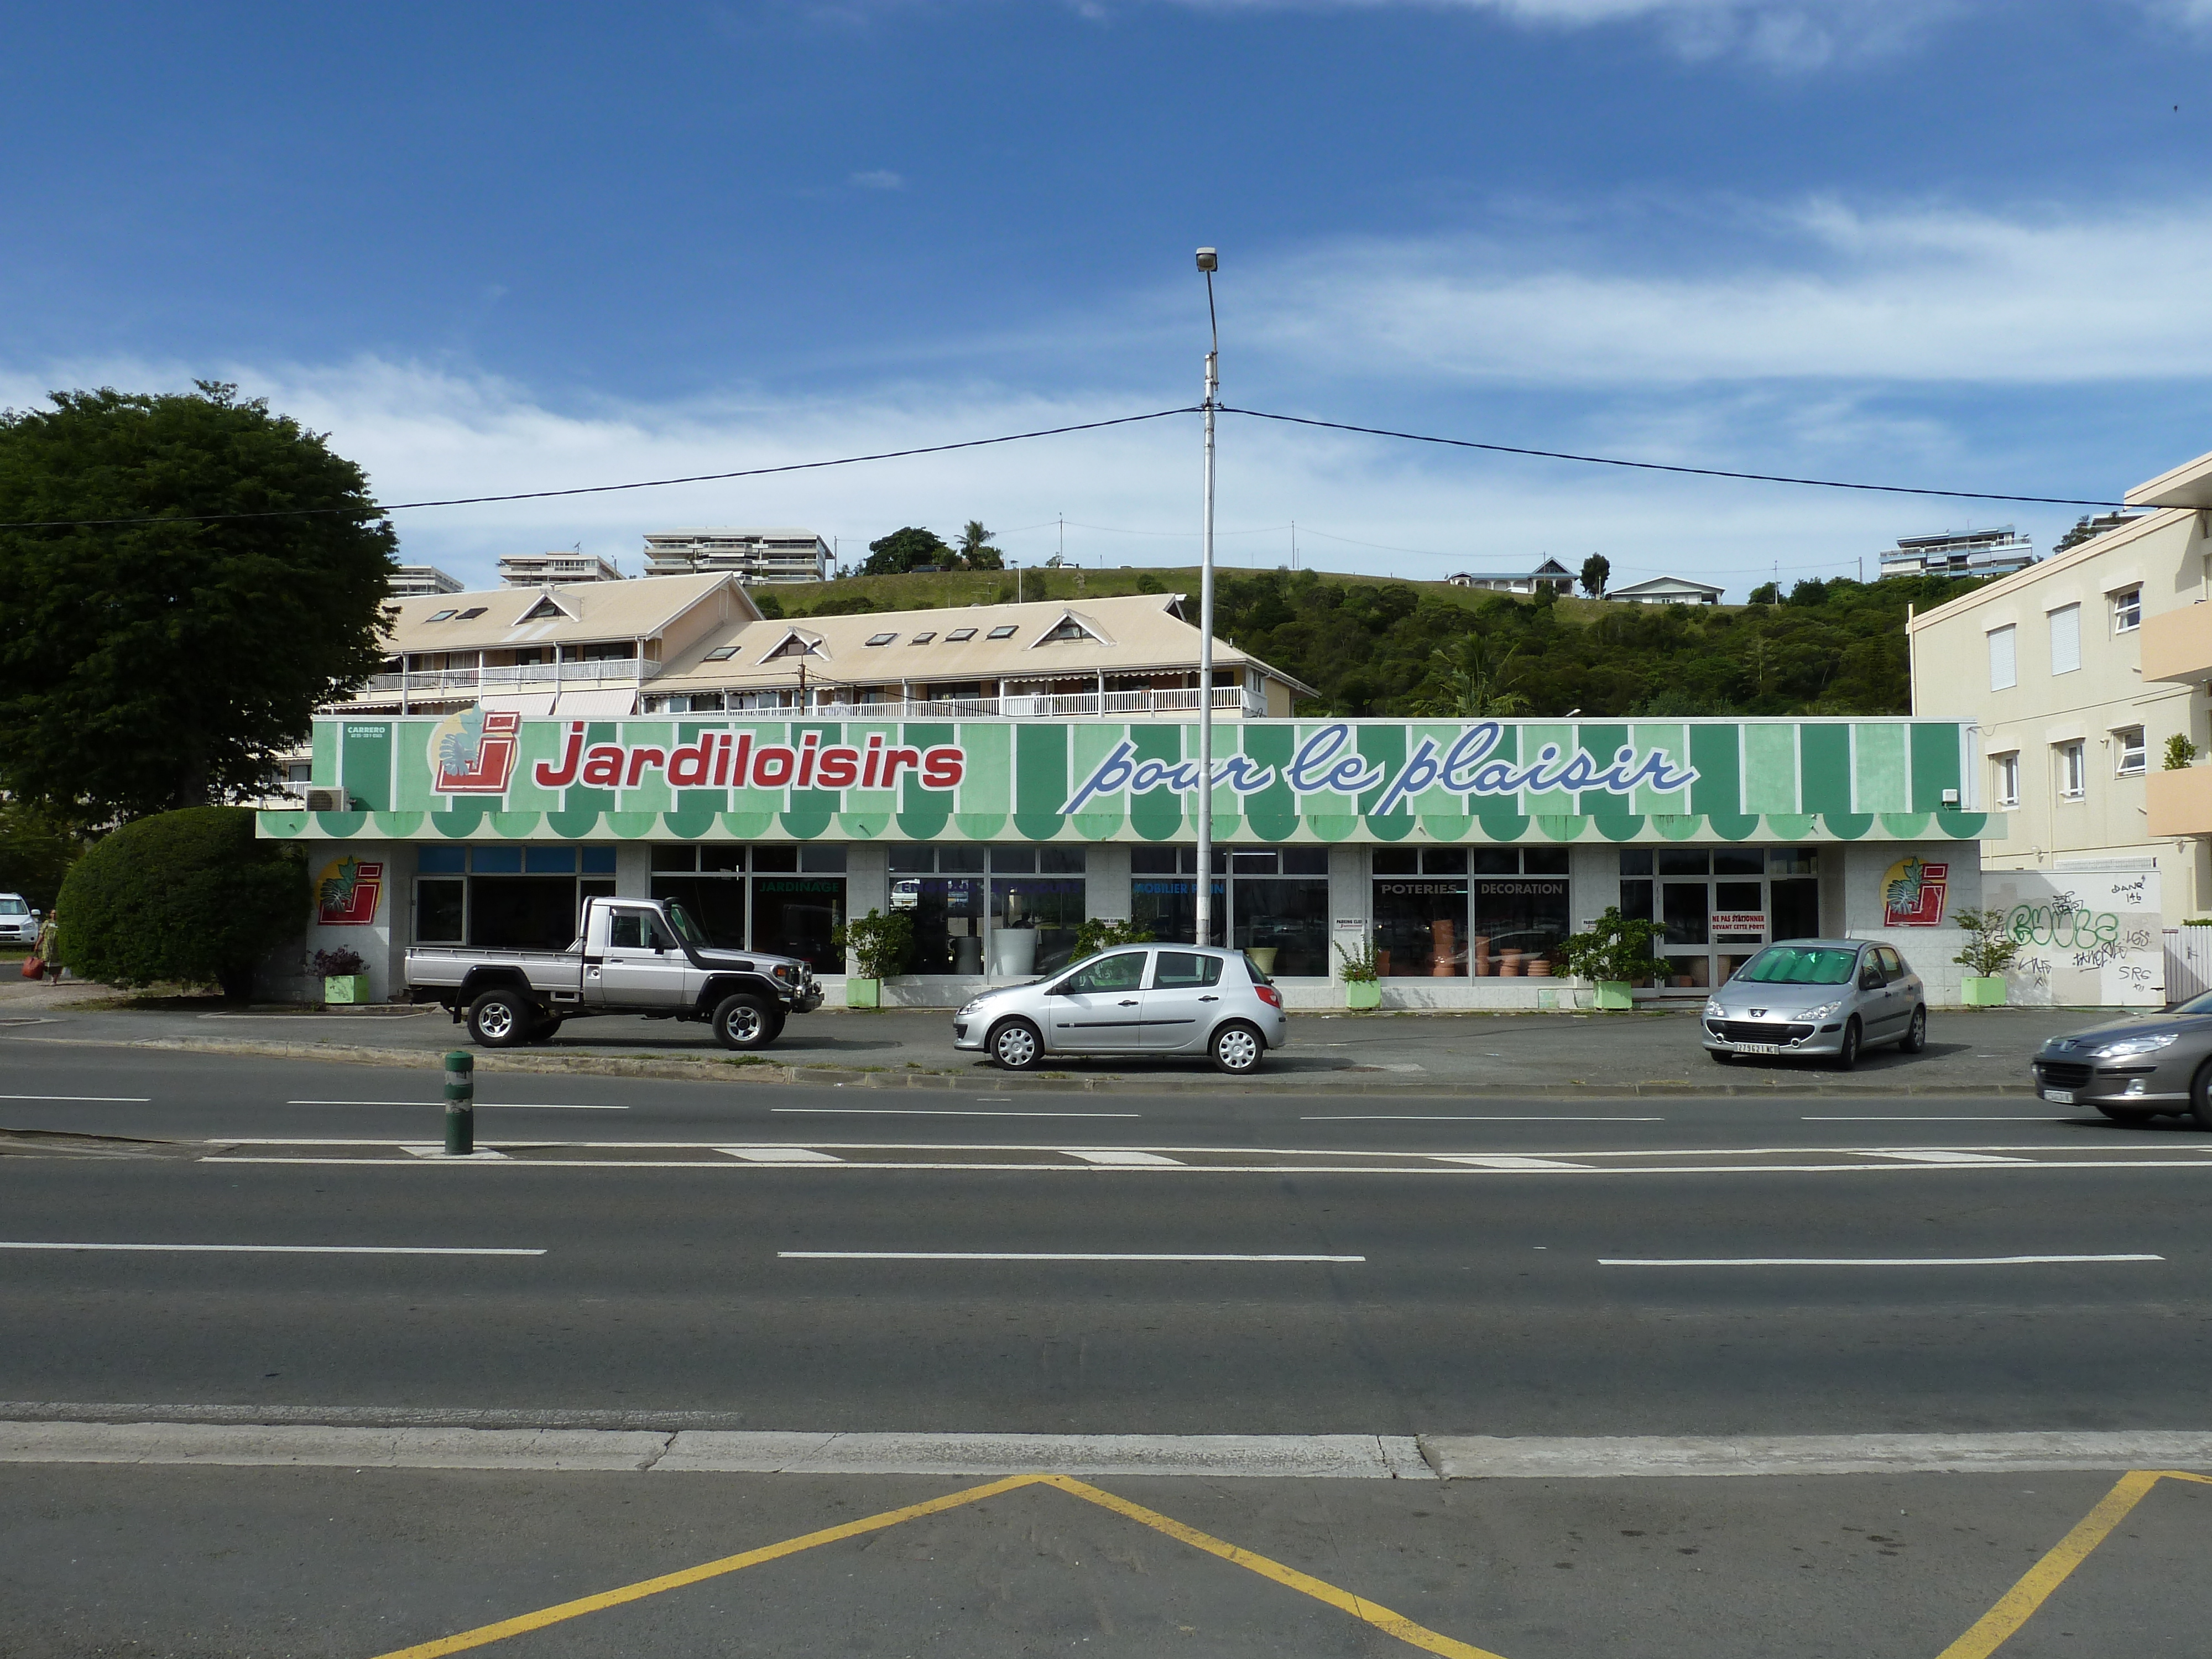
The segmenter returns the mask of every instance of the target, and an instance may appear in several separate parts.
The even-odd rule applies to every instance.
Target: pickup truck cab
[[[472,1041],[489,1048],[545,1042],[568,1019],[603,1014],[632,1014],[706,1023],[724,1047],[756,1049],[774,1042],[791,1013],[811,1013],[823,997],[809,965],[798,958],[712,947],[680,902],[594,896],[586,901],[580,938],[564,951],[410,946],[405,960],[410,1000],[441,1004],[467,1025]]]

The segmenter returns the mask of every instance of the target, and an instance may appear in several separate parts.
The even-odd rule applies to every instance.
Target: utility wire
[[[1878,484],[1782,475],[1769,475],[1543,450],[1394,430],[1218,404],[1220,412],[1285,423],[1493,453],[1624,468],[1744,481],[1768,482],[1803,486],[1970,500],[2120,508],[2129,506],[2124,501],[2039,496]]]
[[[979,439],[818,460],[699,475],[607,484],[356,507],[306,507],[229,514],[167,514],[112,519],[0,522],[0,530],[107,526],[146,524],[212,522],[338,514],[374,518],[404,510],[585,495],[761,477],[965,450],[1152,421],[1182,414],[1200,412],[1200,406],[1187,405],[1158,411]]]

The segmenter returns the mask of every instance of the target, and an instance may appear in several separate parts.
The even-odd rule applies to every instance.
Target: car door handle
[[[1214,1002],[1219,1000],[1218,996],[1210,994],[1200,997],[1199,1001],[1202,1003]]]
[[[1123,1000],[1117,1005],[1125,1007],[1139,1006],[1137,1000]]]

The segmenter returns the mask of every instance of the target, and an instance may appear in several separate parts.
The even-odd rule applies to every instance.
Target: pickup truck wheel
[[[550,1042],[558,1031],[563,1023],[561,1018],[549,1018],[538,1022],[532,1027],[528,1041],[533,1044],[541,1044]]]
[[[529,1041],[533,1013],[528,1002],[518,994],[506,990],[493,990],[482,994],[470,1006],[467,1023],[471,1037],[478,1044],[490,1048],[518,1046]]]
[[[717,1041],[726,1048],[740,1050],[757,1049],[772,1042],[781,1025],[775,1010],[760,997],[740,993],[726,997],[716,1007],[710,1024]]]

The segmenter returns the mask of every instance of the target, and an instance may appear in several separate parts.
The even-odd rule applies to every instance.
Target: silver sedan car
[[[1809,939],[1772,944],[1747,962],[1706,1001],[1702,1021],[1705,1046],[1717,1062],[1727,1063],[1738,1054],[1822,1056],[1841,1069],[1850,1069],[1864,1048],[1893,1043],[1904,1053],[1917,1054],[1925,1047],[1927,1019],[1923,984],[1891,946],[1860,941]]]
[[[2208,994],[2162,1013],[2131,1016],[2079,1032],[2053,1036],[2045,1042],[2033,1062],[2039,1097],[2062,1105],[2089,1105],[2117,1121],[2140,1121],[2160,1114],[2193,1116],[2199,1127],[2212,1128],[2212,995]]]
[[[1267,1049],[1288,1042],[1288,1022],[1280,992],[1243,951],[1170,945],[1119,948],[1093,956],[1058,974],[1029,983],[988,991],[962,1007],[954,1017],[955,1048],[984,1051],[1011,1072],[1033,1069],[1051,1054],[1126,1057],[1205,1055],[1223,1073],[1243,1075],[1256,1070]]]

